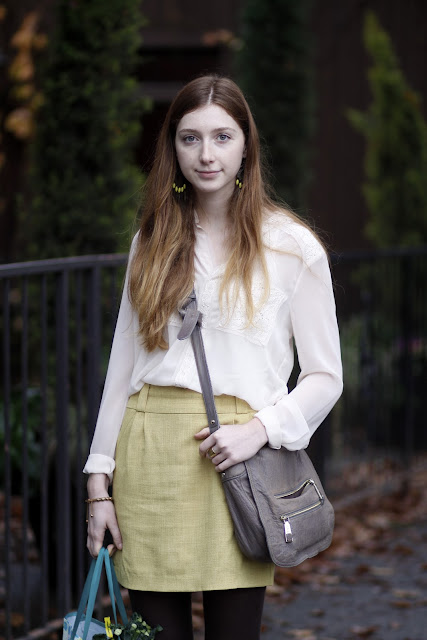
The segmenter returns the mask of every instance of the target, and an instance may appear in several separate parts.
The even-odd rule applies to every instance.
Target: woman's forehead
[[[221,106],[214,104],[213,104],[200,107],[185,114],[178,123],[177,130],[179,131],[183,129],[193,129],[214,130],[220,128],[224,128],[241,129],[237,122]]]

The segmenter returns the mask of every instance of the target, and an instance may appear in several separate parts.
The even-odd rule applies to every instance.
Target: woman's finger
[[[222,463],[226,460],[226,454],[222,453],[224,452],[219,451],[216,455],[211,458],[212,463],[216,466],[215,467]],[[213,451],[215,452],[216,451],[216,447],[213,447]]]
[[[88,536],[87,543],[87,547],[91,556],[94,558],[98,556],[101,549],[103,545],[99,542],[94,540],[91,536]]]
[[[118,523],[116,518],[114,518],[114,521],[108,524],[108,528],[112,536],[114,545],[118,550],[122,550],[122,541],[121,534],[119,528]]]
[[[200,431],[194,435],[194,438],[198,440],[202,440],[206,438],[210,435],[210,432],[208,427],[207,427],[205,428],[204,428]]]
[[[202,457],[213,457],[213,455],[210,455],[211,449],[215,448],[216,442],[214,435],[209,435],[201,444],[199,448],[199,452]]]

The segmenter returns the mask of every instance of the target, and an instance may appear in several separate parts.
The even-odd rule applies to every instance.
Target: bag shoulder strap
[[[179,311],[180,314],[183,319],[183,323],[177,337],[180,341],[191,337],[191,341],[196,363],[201,388],[208,420],[208,424],[211,434],[221,427],[220,426],[214,398],[211,380],[208,368],[201,329],[201,324],[202,314],[198,311],[195,291],[193,290],[189,297]]]

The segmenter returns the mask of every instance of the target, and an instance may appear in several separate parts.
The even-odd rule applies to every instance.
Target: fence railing
[[[123,279],[126,254],[72,258],[0,266],[2,309],[1,324],[2,334],[0,438],[2,446],[0,504],[4,525],[0,530],[2,561],[0,575],[0,637],[13,638],[38,637],[59,624],[64,613],[72,608],[82,587],[89,559],[85,550],[84,478],[81,474],[95,423]],[[314,447],[324,470],[325,480],[332,493],[341,487],[360,490],[369,485],[383,486],[415,464],[424,464],[427,446],[422,407],[427,381],[427,249],[333,255],[332,260],[345,375],[345,392],[325,425],[314,437]]]

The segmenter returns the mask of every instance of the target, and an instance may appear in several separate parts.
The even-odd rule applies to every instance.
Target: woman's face
[[[243,131],[237,123],[221,106],[211,104],[197,109],[184,115],[180,121],[176,130],[175,145],[178,163],[185,178],[193,187],[198,195],[221,194],[230,199],[235,187],[236,177],[245,154],[245,139]]]

